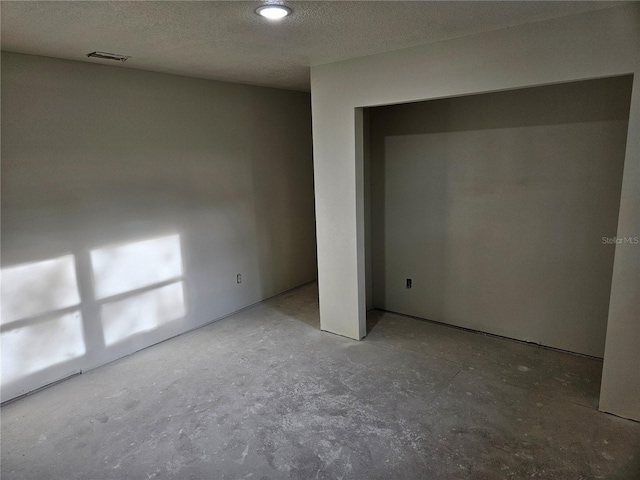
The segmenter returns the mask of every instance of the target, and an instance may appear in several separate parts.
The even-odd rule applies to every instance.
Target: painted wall
[[[615,238],[633,77],[627,76],[370,109],[373,184],[372,233],[373,298],[375,307],[595,356],[603,357],[615,243],[603,243],[602,237]],[[412,279],[412,289],[405,288],[407,277]]]
[[[78,371],[92,368],[223,316],[261,300],[316,278],[310,103],[309,94],[210,81],[40,57],[2,53],[2,163],[3,401]]]
[[[311,71],[314,150],[314,162],[321,328],[353,338],[362,338],[366,333],[366,303],[363,151],[355,143],[362,135],[363,120],[360,107],[376,106],[636,73],[640,71],[640,4],[634,4],[527,25],[341,62],[313,67]],[[616,244],[604,363],[601,409],[640,420],[640,321],[640,253],[637,244]],[[639,224],[637,211],[640,195],[640,99],[638,75],[634,75],[617,235],[621,237],[637,235]]]

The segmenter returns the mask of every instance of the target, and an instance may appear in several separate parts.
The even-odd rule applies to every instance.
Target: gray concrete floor
[[[2,479],[240,479],[298,478],[303,479],[500,479],[509,478],[582,479],[640,479],[640,424],[596,411],[602,362],[387,313],[372,312],[369,323],[370,333],[361,343],[319,331],[317,285],[310,284],[222,320],[41,391],[2,408]]]

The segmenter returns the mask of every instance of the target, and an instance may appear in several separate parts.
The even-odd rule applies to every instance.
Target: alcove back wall
[[[625,76],[391,106],[370,108],[371,186],[371,247],[373,306],[380,308],[599,357],[604,351],[615,245],[603,243],[603,237],[615,237],[616,233],[632,84],[632,76]],[[406,278],[412,278],[412,289],[406,288]]]

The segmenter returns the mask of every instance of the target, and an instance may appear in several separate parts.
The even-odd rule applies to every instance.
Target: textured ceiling
[[[294,11],[293,15],[277,23],[260,18],[253,12],[263,1],[166,1],[162,2],[110,1],[87,2],[81,1],[1,1],[2,50],[204,78],[309,91],[309,66],[394,50],[451,38],[615,6],[620,2],[488,2],[376,1],[360,2],[338,1],[297,1],[286,2]],[[86,58],[86,54],[95,50],[132,56],[125,64]]]

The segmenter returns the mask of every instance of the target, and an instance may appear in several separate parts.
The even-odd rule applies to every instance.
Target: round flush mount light
[[[279,20],[291,14],[292,10],[284,5],[263,5],[256,9],[256,13],[268,19],[273,20]]]

